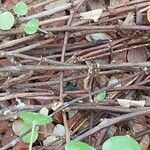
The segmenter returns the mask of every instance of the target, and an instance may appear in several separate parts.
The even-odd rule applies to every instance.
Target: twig
[[[85,138],[100,130],[115,124],[123,121],[131,119],[137,117],[144,115],[146,115],[150,114],[150,109],[146,110],[144,110],[140,111],[127,114],[119,116],[120,117],[117,117],[110,119],[105,120],[98,125],[84,133],[76,138],[76,140],[80,140]]]

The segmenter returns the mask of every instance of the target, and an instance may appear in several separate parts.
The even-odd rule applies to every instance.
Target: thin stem
[[[30,141],[29,150],[32,150],[32,146],[33,142],[32,144],[34,131],[35,127],[35,124],[33,122],[32,127],[31,136]]]

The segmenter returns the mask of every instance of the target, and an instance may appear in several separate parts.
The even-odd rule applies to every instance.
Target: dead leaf
[[[46,10],[50,10],[55,8],[59,6],[67,4],[69,1],[70,0],[57,0],[57,1],[50,3],[46,5],[45,5],[44,9]]]
[[[120,5],[124,5],[130,1],[128,0],[110,0],[110,6],[113,7],[118,7]]]
[[[3,6],[6,10],[10,10],[17,2],[19,0],[6,0],[3,5]]]
[[[126,59],[127,51],[122,51],[124,52],[121,52],[117,54],[113,54],[112,57],[112,62],[114,63],[118,63],[116,64],[121,63],[122,63],[126,62]]]
[[[52,124],[44,125],[40,126],[39,135],[39,139],[42,141],[46,138],[52,134],[54,127],[55,126],[51,123]]]
[[[1,141],[1,145],[4,146],[12,141],[13,141],[13,139],[17,137],[11,128],[8,128]]]
[[[97,22],[103,12],[103,10],[101,9],[94,9],[96,10],[88,11],[89,12],[80,13],[80,15],[83,19],[92,20],[95,22]]]
[[[49,111],[46,107],[44,107],[38,112],[41,114],[48,115]]]
[[[144,107],[145,105],[145,100],[135,101],[135,100],[121,99],[117,99],[117,103],[118,102],[120,106],[127,108],[134,107]]]
[[[141,150],[148,150],[149,144],[150,146],[150,136],[149,135],[145,135],[140,143]]]
[[[54,122],[58,123],[62,123],[63,121],[62,114],[61,110],[60,112],[56,113],[53,117]]]
[[[10,126],[11,125],[9,121],[1,121],[0,124],[0,133],[3,133],[7,131],[7,130]]]
[[[130,50],[128,51],[127,58],[128,62],[132,62],[133,63],[138,62],[142,62],[147,60],[148,58],[147,48],[145,47],[141,48],[139,48]]]
[[[134,23],[135,17],[135,13],[133,12],[129,12],[127,15],[126,19],[123,21],[122,25],[135,25],[135,21]]]
[[[64,136],[65,134],[65,127],[63,125],[59,124],[58,124],[54,127],[53,134],[53,135],[60,136]]]
[[[110,86],[119,82],[118,78],[114,76],[111,76],[111,77],[108,83],[108,86]],[[121,87],[121,84],[119,84],[114,87]]]
[[[62,102],[54,102],[52,106],[52,110],[54,110],[54,111],[61,107],[62,106]]]
[[[58,139],[58,137],[54,135],[50,135],[50,136],[46,138],[43,142],[43,145],[46,145],[44,146],[49,145]]]
[[[20,130],[21,125],[22,127],[23,121],[19,119],[17,120],[15,120],[12,125],[12,128],[15,134],[19,136],[21,135]]]
[[[86,35],[86,39],[90,42],[97,42],[103,40],[111,40],[112,39],[108,34],[104,33],[92,33],[94,34],[90,34]]]
[[[14,146],[12,150],[28,150],[29,148],[29,144],[25,144],[22,140],[20,141]]]
[[[104,0],[88,0],[88,2],[87,2],[89,7],[90,7],[91,10],[98,9],[100,8],[105,9],[105,7],[106,5]]]

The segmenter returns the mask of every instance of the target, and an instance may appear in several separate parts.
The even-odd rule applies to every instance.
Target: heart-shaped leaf
[[[23,134],[32,128],[32,124],[24,123],[23,124],[20,129],[21,134]],[[31,132],[29,133],[22,138],[25,144],[26,143],[30,143],[31,137]],[[36,128],[33,133],[33,137],[31,142],[34,143],[38,138],[38,131]]]
[[[102,150],[140,150],[140,146],[138,142],[134,139],[128,135],[124,136],[116,136],[112,137],[105,141],[102,147]]]
[[[31,19],[31,20],[27,22],[24,28],[24,30],[27,34],[31,35],[29,34],[33,34],[37,32],[39,27],[39,23],[40,23],[38,19]]]
[[[14,17],[12,13],[7,11],[8,12],[1,13],[0,16],[0,29],[3,30],[8,30],[12,28],[15,22],[15,21]]]
[[[65,150],[96,150],[96,149],[85,143],[80,141],[75,140],[71,140],[73,141],[68,142],[65,147]]]
[[[29,8],[28,7],[24,2],[18,2],[14,7],[13,9],[16,14],[20,16],[28,14],[27,13]]]
[[[50,123],[53,121],[51,117],[43,114],[32,112],[21,112],[20,114],[20,118],[22,118],[26,123],[31,124],[38,125],[42,125]]]
[[[105,91],[101,91],[101,93],[100,91],[96,97],[96,100],[99,101],[104,101],[106,97],[106,92]]]

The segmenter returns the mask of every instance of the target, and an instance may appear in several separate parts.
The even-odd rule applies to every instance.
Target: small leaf
[[[6,12],[0,14],[0,29],[3,30],[8,30],[12,28],[15,22],[15,20],[13,14],[10,12],[6,11]]]
[[[50,123],[53,121],[51,117],[43,114],[31,112],[22,112],[21,111],[20,116],[25,122],[29,124],[42,125]]]
[[[39,27],[39,23],[40,23],[38,19],[30,19],[32,20],[28,21],[24,28],[24,31],[28,34],[33,34],[37,32]]]
[[[53,135],[60,136],[64,136],[65,134],[65,127],[63,125],[59,124],[58,124],[54,127],[53,134]]]
[[[103,10],[101,9],[94,9],[94,10],[82,13],[80,13],[80,16],[84,18],[85,19],[91,20],[90,19],[94,20],[94,22],[97,22],[103,12]]]
[[[21,126],[20,130],[21,134],[23,134],[32,128],[32,124],[25,123]],[[31,132],[29,133],[22,138],[25,144],[26,143],[30,143],[31,137]],[[33,143],[37,140],[38,136],[38,131],[39,130],[35,129],[33,135],[32,143]]]
[[[96,96],[97,101],[104,101],[106,97],[106,92],[105,91],[101,91],[97,96],[97,98]]]
[[[127,135],[125,136],[116,136],[112,137],[105,141],[102,147],[102,150],[140,150],[140,146],[138,142],[134,139],[131,137]]]
[[[71,140],[73,141],[68,142],[65,147],[65,150],[96,150],[96,149],[89,145],[83,142],[75,140]]]
[[[28,14],[27,13],[29,8],[28,7],[24,2],[18,2],[13,9],[16,14],[20,16]]]

